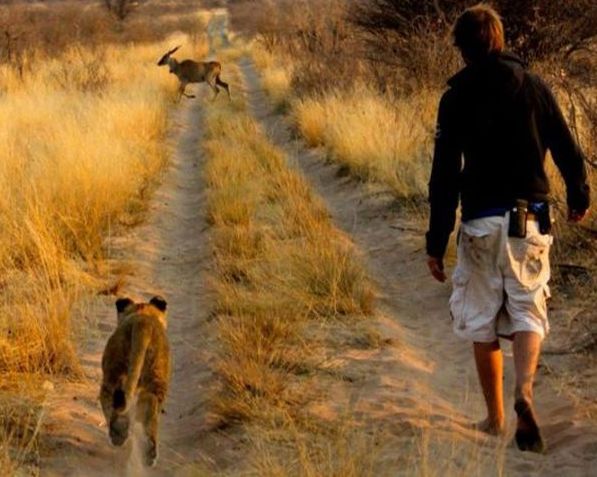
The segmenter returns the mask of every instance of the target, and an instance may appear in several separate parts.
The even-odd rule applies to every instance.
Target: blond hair
[[[497,11],[488,4],[481,3],[469,8],[468,8],[459,16],[454,25],[453,30],[454,43],[461,51],[464,57],[469,60],[474,61],[481,59],[494,52],[499,52],[503,50],[505,45],[503,24]]]

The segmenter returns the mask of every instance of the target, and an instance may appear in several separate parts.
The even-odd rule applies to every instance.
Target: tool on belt
[[[525,238],[527,233],[527,220],[537,220],[539,224],[539,230],[541,234],[547,234],[551,233],[552,221],[549,202],[530,203],[526,200],[522,199],[518,199],[510,210],[508,233],[508,237]]]

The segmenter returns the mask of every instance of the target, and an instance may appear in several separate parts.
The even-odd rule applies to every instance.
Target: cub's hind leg
[[[100,401],[105,420],[108,427],[110,442],[115,446],[122,446],[127,440],[129,436],[129,432],[130,422],[128,414],[119,414],[114,409],[114,395],[120,388],[115,389],[115,388],[103,382],[100,392]]]
[[[145,391],[140,392],[137,405],[137,418],[142,424],[146,440],[145,441],[144,450],[145,464],[148,466],[153,466],[156,464],[158,455],[157,447],[158,443],[158,420],[161,406],[155,394]]]
[[[113,399],[113,391],[112,387],[107,385],[106,383],[102,383],[99,397],[101,406],[103,413],[105,419],[106,425],[109,425],[111,418],[113,410],[113,405],[112,407]]]

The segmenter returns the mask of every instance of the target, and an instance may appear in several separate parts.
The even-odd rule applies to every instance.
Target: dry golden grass
[[[310,146],[324,146],[333,160],[348,167],[353,174],[363,180],[371,180],[387,186],[400,198],[425,195],[431,164],[430,155],[438,94],[432,91],[427,91],[393,102],[371,89],[361,85],[346,92],[332,91],[322,96],[293,100],[291,113],[297,127]]]
[[[105,256],[104,239],[123,226],[137,223],[143,214],[149,191],[167,162],[167,151],[164,144],[169,107],[176,95],[176,80],[164,70],[156,67],[156,60],[174,43],[186,43],[181,54],[190,56],[206,49],[200,44],[190,44],[185,36],[179,34],[160,43],[131,46],[108,46],[89,49],[74,46],[58,57],[45,59],[32,53],[29,61],[33,66],[25,74],[7,64],[0,66],[0,117],[3,127],[0,131],[0,185],[3,191],[0,205],[0,382],[18,371],[21,381],[34,380],[44,373],[78,374],[75,336],[85,325],[71,320],[75,307],[88,295],[106,286],[106,276],[102,274],[101,262]],[[18,450],[24,441],[17,439],[19,424],[2,418],[0,425],[1,458],[3,467],[17,466],[21,457]],[[0,395],[0,416],[12,415],[11,396],[16,395],[26,403],[28,398],[23,390],[5,388]]]
[[[255,450],[252,457],[252,466],[255,470],[255,474],[264,477],[284,477],[298,475],[309,477],[327,476],[334,477],[352,477],[385,476],[393,475],[391,470],[377,464],[380,460],[381,449],[378,438],[374,432],[369,433],[354,427],[354,422],[348,415],[345,420],[336,426],[311,426],[306,432],[289,419],[284,422],[279,429],[268,433],[260,432],[254,429],[250,433],[253,437],[252,445]]]
[[[585,220],[579,225],[573,225],[567,222],[566,190],[562,177],[551,158],[547,162],[547,171],[555,201],[556,219],[554,230],[555,240],[553,254],[554,274],[558,284],[563,284],[566,291],[574,291],[573,295],[582,297],[588,303],[594,302],[597,285],[597,254],[595,250],[597,243],[597,214],[594,206]],[[568,84],[569,88],[584,96],[587,102],[579,102],[577,97],[570,97],[565,89],[558,85],[554,87],[555,94],[570,124],[575,126],[573,133],[587,157],[593,161],[593,166],[587,164],[588,179],[592,194],[592,204],[594,204],[597,190],[597,169],[594,165],[597,154],[597,138],[595,134],[597,124],[595,116],[591,113],[597,105],[597,89],[593,86]],[[573,268],[565,268],[571,264]]]
[[[30,465],[33,469],[36,464],[36,458],[35,454],[37,450],[43,402],[48,389],[48,382],[42,382],[41,378],[36,378],[16,372],[8,374],[3,373],[0,385],[0,471],[7,476],[14,475],[22,463]]]
[[[283,109],[288,106],[292,96],[291,85],[293,74],[293,63],[290,61],[285,61],[279,56],[274,55],[257,43],[253,43],[250,47],[251,56],[261,74],[261,81],[263,87],[270,97],[272,102],[277,109]]]
[[[489,444],[484,448],[468,437],[464,437],[457,431],[438,432],[431,427],[412,428],[407,425],[400,431],[395,430],[387,419],[356,419],[350,411],[345,415],[341,415],[337,421],[327,422],[312,420],[300,423],[287,417],[282,417],[274,430],[247,426],[252,449],[251,466],[255,475],[271,477],[305,476],[364,477],[371,476],[388,477],[398,475],[428,477],[465,475],[469,476],[504,475],[508,440],[504,439]]]
[[[315,381],[307,376],[317,353],[313,343],[307,344],[303,330],[310,322],[322,320],[342,320],[348,322],[372,314],[374,294],[371,285],[353,244],[333,226],[324,207],[300,174],[289,166],[283,153],[271,144],[255,122],[244,110],[246,106],[239,100],[232,103],[213,103],[206,111],[206,137],[203,145],[207,159],[204,175],[208,186],[208,219],[213,226],[216,273],[214,284],[221,353],[218,369],[224,386],[215,403],[215,410],[224,424],[253,422],[266,427],[273,426],[296,413],[314,389],[306,385]]]

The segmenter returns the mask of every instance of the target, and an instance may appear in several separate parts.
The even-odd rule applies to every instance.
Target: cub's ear
[[[159,311],[165,312],[167,308],[167,303],[163,297],[159,296],[154,296],[150,301],[149,303],[156,307]]]
[[[115,305],[118,313],[120,313],[124,312],[126,308],[130,305],[135,303],[129,298],[120,298],[116,300]]]

